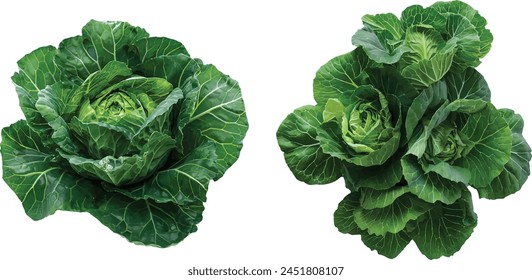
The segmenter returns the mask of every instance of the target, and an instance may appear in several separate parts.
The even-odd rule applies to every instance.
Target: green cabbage
[[[178,243],[195,230],[202,218],[209,182],[221,178],[225,172],[238,158],[248,126],[244,105],[238,83],[213,66],[192,58],[180,42],[165,37],[152,37],[143,29],[124,22],[101,22],[92,20],[83,27],[81,35],[65,39],[57,47],[47,46],[36,49],[18,61],[19,71],[12,76],[26,120],[21,120],[2,130],[1,148],[4,180],[18,196],[28,216],[36,221],[50,215],[57,210],[88,212],[113,231],[136,243],[164,247]]]
[[[493,38],[486,26],[486,20],[474,9],[460,1],[438,2],[427,8],[416,5],[406,8],[399,18],[392,14],[365,15],[362,19],[364,26],[353,35],[352,42],[358,47],[349,53],[333,58],[319,69],[314,80],[314,98],[317,104],[303,106],[287,116],[277,130],[277,139],[288,166],[297,179],[309,184],[327,184],[343,177],[349,193],[339,204],[334,216],[335,225],[341,233],[359,235],[366,246],[389,258],[395,258],[413,240],[421,252],[429,259],[452,255],[457,252],[472,233],[477,223],[477,216],[474,212],[471,191],[476,191],[481,198],[500,199],[519,191],[530,174],[531,149],[522,135],[524,123],[520,115],[508,109],[498,109],[490,102],[491,92],[483,77],[475,68],[489,51]]]

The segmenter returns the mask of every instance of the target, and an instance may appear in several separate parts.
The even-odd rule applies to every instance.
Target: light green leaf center
[[[393,126],[387,102],[383,96],[371,100],[362,100],[355,104],[348,117],[345,114],[342,119],[342,135],[343,139],[356,153],[367,154],[379,149],[382,145],[392,137],[393,133]]]

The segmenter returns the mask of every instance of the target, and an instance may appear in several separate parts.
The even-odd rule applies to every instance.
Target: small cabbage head
[[[334,152],[342,159],[360,166],[371,166],[383,163],[392,156],[399,146],[401,121],[401,116],[398,102],[394,96],[387,96],[371,86],[361,86],[353,92],[352,96],[339,99],[332,98],[328,100],[323,111],[324,132],[321,137],[327,142],[334,138],[341,141],[329,149]],[[342,150],[336,149],[342,147]],[[391,99],[390,103],[387,98]]]

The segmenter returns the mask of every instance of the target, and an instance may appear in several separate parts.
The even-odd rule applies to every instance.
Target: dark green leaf
[[[412,137],[414,130],[425,115],[429,115],[444,102],[447,98],[447,86],[445,82],[438,82],[433,84],[429,87],[421,92],[414,100],[411,106],[408,111],[406,118],[405,124],[406,138],[409,139]]]
[[[318,130],[318,140],[323,152],[334,157],[359,166],[370,167],[384,164],[397,150],[399,146],[400,137],[399,128],[394,129],[392,137],[382,144],[380,148],[370,153],[364,154],[352,154],[349,146],[342,140],[340,127],[337,124],[328,122],[321,125],[321,129]]]
[[[38,100],[36,101],[35,107],[48,124],[53,131],[51,138],[60,148],[69,153],[79,153],[79,148],[72,138],[69,129],[67,122],[76,111],[79,104],[79,98],[76,97],[76,93],[72,86],[58,82],[38,92]]]
[[[175,55],[169,55],[159,56],[149,59],[148,59],[138,66],[136,67],[136,71],[145,76],[154,77],[159,77],[163,78],[172,84],[175,88],[183,88],[185,83],[189,77],[191,77],[201,68],[201,63],[197,60],[191,58],[184,54],[177,54]]]
[[[160,247],[166,247],[178,243],[190,234],[197,230],[197,225],[202,219],[202,213],[204,209],[202,202],[197,202],[184,205],[178,205],[171,203],[156,203],[150,200],[135,200],[118,193],[108,193],[106,197],[103,199],[104,203],[96,209],[88,211],[103,224],[114,232],[123,236],[128,240],[135,243]]]
[[[345,197],[339,204],[337,209],[334,213],[334,223],[337,228],[341,233],[350,234],[361,234],[363,231],[359,228],[355,222],[354,216],[354,212],[360,205],[360,194],[357,192],[352,192]]]
[[[71,171],[57,160],[57,155],[42,144],[41,136],[29,128],[25,121],[18,122],[2,130],[2,141],[1,145],[3,173],[4,180],[12,189],[21,201],[28,216],[36,221],[52,214],[57,210],[84,211],[93,207],[97,198],[94,191],[96,186]]]
[[[112,61],[107,64],[100,70],[93,72],[81,85],[77,90],[76,99],[77,97],[77,103],[81,103],[81,100],[87,98],[92,100],[94,98],[98,95],[105,89],[114,85],[118,82],[124,79],[132,74],[131,70],[125,63],[116,61]]]
[[[46,131],[50,129],[47,124],[35,107],[35,104],[38,98],[38,92],[46,87],[60,81],[62,76],[62,73],[53,60],[56,53],[56,48],[51,46],[45,46],[37,49],[20,59],[17,63],[20,71],[16,73],[11,78],[15,86],[18,96],[20,106],[27,120],[30,127]]]
[[[508,125],[511,130],[512,133],[515,133],[522,134],[524,126],[524,121],[521,115],[515,113],[513,110],[509,109],[499,109],[500,115],[504,118]]]
[[[83,81],[93,72],[103,69],[105,65],[112,61],[116,61],[127,62],[129,53],[128,47],[139,39],[148,37],[148,33],[142,28],[132,26],[125,22],[102,22],[91,20],[82,28],[82,35],[69,38],[62,41],[59,46],[57,58],[62,67],[70,74],[78,77]]]
[[[355,190],[361,187],[369,188],[377,190],[382,190],[387,189],[399,183],[403,175],[400,158],[405,152],[397,151],[391,158],[381,165],[369,167],[360,167],[353,164],[344,164],[342,176],[346,179],[346,187],[351,190]]]
[[[135,183],[146,178],[151,175],[163,165],[164,165],[171,150],[175,148],[175,141],[169,136],[159,132],[155,132],[150,137],[145,146],[143,146],[139,153],[129,156],[119,156],[121,157],[106,156],[100,159],[92,159],[77,155],[61,154],[69,162],[71,167],[79,174],[86,177],[107,182],[119,186]]]
[[[411,241],[411,238],[404,230],[397,233],[387,233],[383,235],[374,235],[366,233],[361,233],[361,240],[366,246],[372,250],[376,250],[379,254],[391,259],[397,257]]]
[[[153,133],[157,132],[161,132],[169,134],[174,124],[173,120],[171,118],[171,111],[174,106],[183,98],[183,94],[180,88],[176,88],[161,102],[157,105],[132,137],[132,144],[136,146],[138,150],[143,146]]]
[[[432,115],[428,124],[423,124],[423,129],[421,133],[415,138],[411,139],[408,143],[408,149],[407,154],[411,154],[416,156],[417,158],[421,158],[425,152],[427,147],[427,143],[432,131],[435,127],[443,122],[449,116],[450,112],[448,108],[448,101],[446,101],[441,105],[437,109]]]
[[[387,42],[382,42],[387,40],[382,40],[372,31],[367,28],[364,28],[359,30],[353,35],[352,40],[353,45],[362,47],[370,59],[377,63],[392,64],[398,62],[403,54],[408,51],[407,47],[401,44],[396,47],[389,46]]]
[[[466,117],[465,123],[460,125],[461,131],[473,144],[468,154],[458,159],[454,164],[468,169],[471,173],[471,177],[470,184],[476,188],[481,188],[486,186],[495,178],[499,175],[510,158],[510,153],[512,146],[512,141],[511,132],[508,125],[499,112],[494,106],[488,103],[485,109],[477,113],[471,114]]]
[[[206,196],[209,182],[216,176],[216,146],[211,142],[206,142],[173,166],[167,169],[160,171],[151,178],[144,182],[137,185],[131,186],[126,189],[120,188],[112,189],[135,199],[151,199],[159,203],[170,202],[181,205],[197,201],[206,202]]]
[[[430,209],[431,205],[410,194],[404,194],[393,201],[393,203],[385,207],[372,209],[356,208],[354,212],[354,218],[356,223],[361,229],[366,230],[370,234],[379,235],[383,235],[387,233],[397,233],[404,229],[409,221],[414,220],[418,218]]]
[[[448,105],[446,109],[450,112],[455,112],[467,114],[475,114],[480,112],[486,108],[490,103],[482,101],[483,100],[477,99],[459,99],[454,101],[449,104]]]
[[[61,80],[62,74],[61,70],[57,66],[54,61],[54,57],[56,53],[56,48],[52,46],[46,46],[37,49],[26,55],[17,62],[19,69],[20,70],[11,77],[14,84],[24,90],[29,96],[27,97],[35,103],[37,96],[37,92],[43,89],[47,86],[55,83]]]
[[[530,161],[532,157],[531,148],[521,134],[524,123],[521,116],[508,109],[499,110],[512,131],[512,145],[510,159],[506,164],[502,172],[487,186],[483,188],[477,188],[480,197],[491,199],[500,199],[519,191],[527,179],[530,174]]]
[[[459,99],[479,99],[488,102],[490,101],[491,93],[487,83],[482,75],[477,71],[473,68],[468,68],[464,71],[460,72],[450,72],[445,76],[444,80],[447,85],[449,94],[449,100],[452,101]]]
[[[365,83],[366,75],[364,71],[368,68],[376,65],[376,63],[372,62],[363,51],[362,48],[358,48],[353,51],[336,57],[332,59],[325,64],[317,71],[313,86],[314,88],[314,98],[318,104],[323,105],[326,103],[329,98],[340,98],[340,96],[351,95],[354,91],[359,86]]]
[[[63,129],[73,132],[73,136],[77,138],[78,141],[82,143],[87,151],[89,157],[93,159],[101,159],[107,156],[118,157],[125,155],[130,151],[131,135],[128,131],[120,127],[101,122],[92,122],[88,123],[80,121],[76,116],[71,121],[70,125]],[[79,150],[71,150],[62,148],[66,154],[75,155],[79,155]],[[65,140],[72,141],[69,135],[65,135]],[[62,132],[63,127],[59,127],[58,132]]]
[[[480,37],[474,25],[464,16],[456,14],[452,14],[448,16],[447,26],[447,30],[451,37],[456,39],[457,45],[457,49],[453,63],[459,69],[464,69],[468,67],[475,67],[479,65],[481,56],[480,49]]]
[[[384,190],[376,190],[368,188],[360,188],[361,197],[361,201],[360,206],[365,209],[371,210],[377,208],[383,208],[388,206],[394,203],[396,199],[409,191],[409,187],[405,186],[397,186]]]
[[[458,14],[463,16],[470,20],[472,20],[478,12],[467,4],[461,1],[440,1],[431,5],[430,7],[436,10],[440,13],[446,16],[453,14]]]
[[[479,54],[481,58],[486,56],[487,54],[491,49],[492,44],[493,40],[493,36],[490,30],[486,29],[478,30],[478,26],[477,29],[478,33],[479,31],[480,41],[480,52]]]
[[[437,10],[429,7],[425,8],[419,5],[415,5],[408,7],[402,12],[401,16],[401,20],[404,31],[409,27],[422,25],[423,26],[429,26],[441,32],[444,31],[446,23],[446,18],[440,14]]]
[[[418,92],[410,83],[406,78],[402,76],[398,70],[392,67],[386,66],[388,67],[374,68],[366,70],[369,76],[370,84],[387,96],[393,95],[399,100],[402,108],[401,112],[407,112],[408,107],[412,104],[413,100],[418,96]],[[388,97],[388,101],[392,99]]]
[[[485,28],[487,23],[486,19],[481,16],[478,11],[474,9],[467,4],[463,2],[459,1],[453,1],[445,2],[441,1],[432,5],[432,7],[447,17],[452,14],[460,15],[466,18],[473,25],[477,32],[479,36],[480,41],[479,56],[481,58],[487,54],[491,48],[491,44],[493,40],[493,36],[489,30]]]
[[[139,63],[143,63],[147,61],[156,57],[167,56],[176,56],[180,54],[187,56],[189,55],[186,49],[183,44],[175,40],[163,37],[151,37],[147,38],[143,38],[133,43],[134,48],[135,46],[136,54],[139,59]]]
[[[402,163],[405,178],[408,183],[409,191],[421,199],[432,204],[438,201],[448,204],[454,203],[458,199],[461,197],[462,192],[466,187],[463,183],[451,181],[434,172],[425,172],[414,156],[408,155],[403,158]]]
[[[277,132],[277,139],[280,147],[284,154],[285,160],[288,166],[296,178],[301,181],[311,184],[325,184],[330,183],[336,180],[340,177],[341,161],[324,153],[323,152],[317,137],[321,122],[321,111],[318,107],[312,106],[305,106],[295,110],[295,111],[287,116],[280,126]]]
[[[392,37],[394,41],[399,41],[403,37],[404,31],[401,25],[401,21],[394,14],[390,13],[385,14],[369,15],[362,16],[362,20],[365,26],[370,28],[373,31],[377,33],[382,32],[388,32]]]
[[[477,223],[477,217],[473,210],[473,206],[470,193],[466,190],[458,201],[450,205],[437,202],[424,216],[418,223],[410,235],[415,242],[420,251],[429,259],[436,259],[442,256],[451,256],[459,250],[472,233]]]
[[[434,172],[444,178],[453,182],[468,184],[470,179],[471,175],[468,169],[461,167],[452,165],[448,162],[444,161],[440,161],[434,164],[422,164],[423,171],[426,173]]]
[[[185,96],[183,101],[181,110],[178,120],[178,130],[177,141],[178,147],[183,149],[183,153],[187,153],[205,140],[210,140],[216,144],[217,154],[217,165],[218,171],[215,180],[219,179],[232,164],[237,160],[242,146],[242,142],[248,128],[248,124],[240,88],[237,82],[221,72],[212,65],[204,65],[196,75],[184,85],[183,90]]]

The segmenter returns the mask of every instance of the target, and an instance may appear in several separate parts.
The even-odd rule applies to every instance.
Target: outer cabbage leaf
[[[488,53],[491,48],[491,44],[493,40],[493,37],[489,29],[486,29],[487,22],[485,18],[480,15],[477,10],[473,9],[472,7],[465,3],[460,1],[451,1],[445,2],[441,1],[435,3],[430,7],[436,10],[441,14],[447,17],[453,14],[462,16],[469,20],[475,28],[477,32],[480,39],[480,45],[479,52],[480,58],[484,57]]]
[[[35,106],[38,98],[38,92],[46,88],[46,86],[54,84],[60,81],[63,75],[61,70],[54,61],[56,52],[56,48],[52,46],[45,46],[37,49],[20,59],[17,63],[20,71],[16,73],[11,78],[15,86],[19,100],[19,104],[25,116],[29,126],[44,133],[50,133],[48,125],[46,121],[38,112]]]
[[[78,153],[80,149],[73,139],[67,124],[75,113],[79,103],[75,89],[75,88],[70,85],[59,82],[40,90],[38,94],[38,99],[35,104],[35,107],[52,131],[51,138],[55,144],[65,151],[73,154]]]
[[[388,38],[381,38],[367,27],[366,27],[359,30],[353,35],[352,40],[352,44],[358,46],[362,47],[365,51],[369,58],[378,63],[393,64],[399,61],[402,55],[408,51],[407,47],[401,44],[396,47],[390,46],[387,41]],[[384,37],[385,35],[380,36]]]
[[[478,71],[473,68],[468,68],[464,71],[458,72],[451,72],[447,74],[444,78],[446,84],[448,89],[448,97],[451,102],[458,99],[479,99],[490,103],[491,96],[491,92],[487,83],[482,75]]]
[[[149,60],[157,57],[170,56],[176,56],[180,54],[190,56],[184,45],[180,42],[169,38],[161,37],[150,37],[146,38],[142,38],[138,40],[133,43],[134,48],[132,51],[136,54],[129,57],[132,59],[138,58],[138,61],[129,61],[128,64],[130,65],[141,64]]]
[[[370,84],[388,97],[393,96],[398,99],[401,107],[402,117],[407,117],[403,112],[407,112],[413,101],[419,94],[418,92],[405,77],[402,76],[400,72],[395,67],[385,66],[381,68],[372,68],[365,71],[368,73]]]
[[[410,108],[408,110],[405,122],[405,129],[406,139],[410,140],[416,128],[420,122],[424,118],[429,118],[433,114],[435,110],[441,106],[447,99],[448,92],[447,88],[447,84],[444,82],[438,82],[433,84],[426,89],[421,92],[413,101]]]
[[[451,36],[457,40],[457,51],[455,55],[454,64],[459,70],[480,65],[480,60],[481,56],[480,49],[480,38],[473,24],[468,19],[463,16],[455,14],[448,15],[447,29]]]
[[[331,98],[340,98],[341,95],[345,95],[351,93],[361,85],[366,84],[367,75],[364,71],[367,69],[378,65],[368,58],[361,48],[358,48],[346,54],[335,57],[322,66],[317,72],[313,83],[314,93],[314,98],[318,104],[323,105]]]
[[[128,62],[128,49],[126,46],[132,45],[137,40],[148,37],[148,33],[142,28],[132,26],[125,22],[102,22],[91,20],[83,27],[81,36],[77,36],[66,39],[61,42],[58,49],[57,58],[63,69],[73,77],[77,77],[79,81],[83,81],[97,70],[101,70],[108,63],[112,61]]]
[[[354,213],[356,209],[360,207],[360,193],[356,192],[351,192],[340,202],[337,209],[334,213],[334,223],[340,232],[348,234],[360,234],[365,245],[373,250],[377,250],[378,253],[389,258],[394,258],[407,246],[411,239],[405,230],[399,232],[395,234],[391,233],[387,233],[383,235],[376,235],[370,234],[359,228],[354,219]]]
[[[384,235],[387,233],[397,233],[405,229],[408,222],[417,219],[432,207],[431,205],[423,201],[412,195],[407,193],[393,200],[393,202],[386,206],[381,208],[365,209],[361,207],[355,209],[353,213],[355,222],[361,229],[366,230],[369,234],[380,235]],[[394,190],[388,191],[394,193]]]
[[[285,161],[295,177],[299,180],[309,184],[327,184],[335,181],[341,176],[341,164],[340,160],[324,153],[317,138],[321,123],[321,111],[319,107],[313,106],[303,106],[287,116],[280,126],[277,132],[277,138],[280,148],[284,153]]]
[[[171,203],[159,203],[149,200],[139,200],[133,199],[118,193],[106,193],[106,196],[102,199],[103,203],[97,208],[89,211],[92,215],[114,232],[123,236],[130,241],[135,243],[160,247],[167,247],[181,241],[191,233],[197,231],[197,225],[202,219],[202,215],[204,208],[202,202],[197,202],[184,205],[179,205]]]
[[[206,202],[208,186],[210,181],[216,174],[216,147],[214,143],[210,142],[206,142],[197,149],[194,150],[180,161],[167,169],[161,170],[149,179],[127,188],[117,188],[112,186],[108,186],[111,190],[124,194],[129,197],[136,199],[150,199],[160,203],[170,202],[181,205],[199,201]]]
[[[381,165],[369,167],[362,167],[352,164],[343,164],[342,175],[346,182],[346,187],[352,191],[357,190],[361,187],[369,188],[377,190],[384,190],[396,185],[396,184],[400,182],[403,177],[403,173],[400,159],[404,153],[403,151],[397,151],[394,155]]]
[[[397,257],[404,249],[408,245],[412,239],[407,232],[404,230],[397,233],[387,233],[383,235],[374,235],[366,233],[361,233],[361,240],[366,246],[372,250],[376,250],[379,254],[391,259]]]
[[[438,201],[448,204],[454,203],[456,200],[460,198],[463,191],[466,187],[463,182],[455,182],[446,178],[435,172],[425,172],[413,155],[407,155],[402,161],[405,179],[408,181],[409,187],[409,191],[424,201],[431,203],[435,203]]]
[[[394,203],[396,199],[400,197],[409,191],[409,187],[405,186],[398,185],[393,187],[386,190],[377,190],[366,188],[360,188],[361,198],[360,207],[364,208],[369,210],[379,208],[383,208],[389,206]]]
[[[410,27],[415,26],[424,26],[433,28],[441,32],[445,31],[446,22],[446,18],[435,9],[430,7],[424,8],[419,5],[414,5],[409,7],[408,7],[402,12],[401,17],[401,22],[404,30],[406,30]]]
[[[362,18],[365,27],[357,31],[352,38],[352,44],[363,48],[370,59],[378,63],[394,64],[400,59],[403,54],[409,50],[408,47],[403,44],[402,40],[404,33],[401,22],[395,15],[388,13],[389,14],[366,15]]]
[[[460,125],[464,134],[475,144],[467,155],[457,160],[455,165],[468,169],[471,173],[471,177],[470,184],[476,188],[481,188],[487,185],[496,177],[500,174],[504,166],[509,161],[512,142],[511,132],[506,122],[494,106],[488,103],[485,109],[476,114],[469,115],[463,124]]]
[[[148,76],[160,77],[170,82],[174,87],[183,88],[187,79],[193,76],[201,67],[201,60],[193,59],[186,55],[182,54],[176,55],[168,55],[155,57],[145,61],[136,67],[143,73]]]
[[[365,26],[369,28],[376,33],[386,32],[391,35],[392,43],[398,41],[403,37],[404,31],[402,27],[401,22],[394,14],[390,13],[385,14],[369,15],[362,16],[362,20]]]
[[[217,160],[217,175],[214,180],[219,179],[225,172],[238,158],[242,145],[243,137],[247,131],[248,125],[240,88],[237,82],[221,72],[212,65],[205,65],[183,86],[184,98],[181,111],[178,118],[178,131],[176,139],[181,152],[185,154],[204,141],[209,140],[216,144]]]
[[[472,233],[477,223],[477,216],[473,211],[473,206],[470,191],[464,191],[461,198],[453,204],[447,205],[439,202],[434,205],[417,224],[410,235],[415,242],[420,251],[429,259],[435,259],[444,256],[451,256],[459,250]]]
[[[510,159],[505,165],[503,171],[490,184],[485,187],[477,189],[480,197],[491,199],[500,199],[519,191],[527,179],[530,174],[530,161],[532,156],[530,147],[522,135],[522,131],[524,124],[524,122],[521,116],[508,109],[501,109],[499,111],[509,126],[512,132],[512,145]]]
[[[334,223],[337,228],[341,233],[352,234],[360,234],[364,231],[359,228],[357,224],[354,219],[354,212],[360,205],[360,193],[356,192],[352,192],[345,196],[339,204],[337,209],[334,213]]]
[[[76,175],[58,161],[53,151],[43,145],[41,140],[41,136],[30,128],[25,121],[21,120],[2,130],[2,144],[1,142],[3,175],[6,182],[13,190],[21,201],[28,216],[35,220],[39,220],[53,214],[56,210],[85,211],[94,207],[99,194],[93,192],[97,187],[91,182]]]

